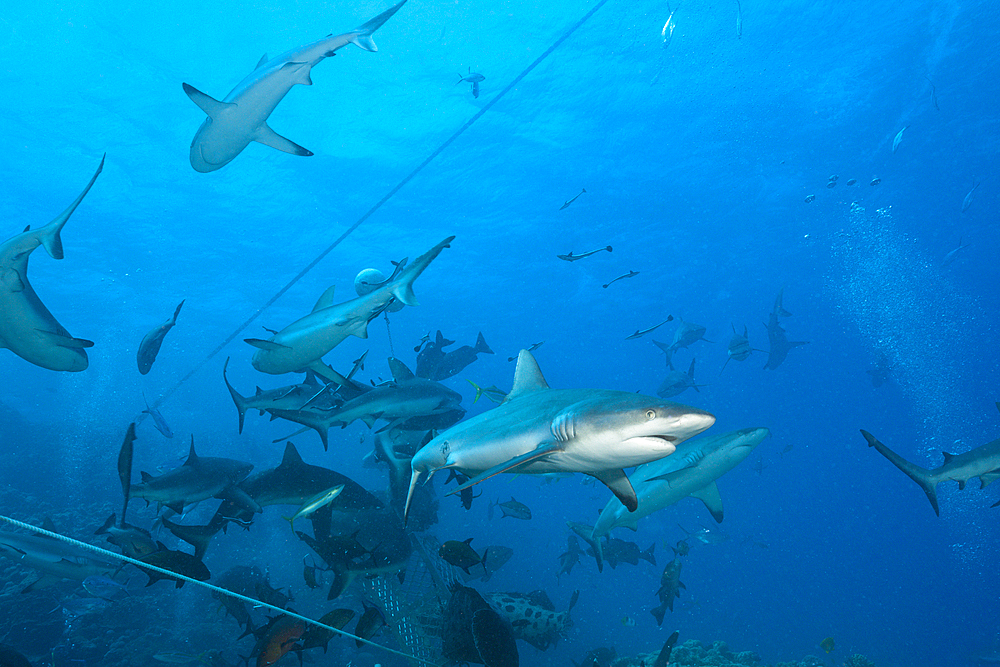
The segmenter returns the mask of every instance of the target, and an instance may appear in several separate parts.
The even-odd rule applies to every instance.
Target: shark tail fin
[[[377,47],[370,36],[400,9],[407,0],[403,0],[394,6],[365,23],[354,31],[355,35],[349,40],[354,44],[367,51],[373,52],[377,52]]]
[[[247,408],[247,399],[236,391],[235,389],[228,381],[226,373],[228,365],[230,359],[227,357],[223,370],[223,376],[226,385],[237,409],[239,414],[239,425],[238,432],[242,434]]]
[[[936,491],[938,481],[933,478],[931,471],[911,463],[891,450],[868,432],[862,429],[861,433],[867,441],[869,446],[874,448],[921,487],[925,493],[936,514],[940,516],[939,506]]]
[[[420,305],[412,289],[412,284],[438,255],[444,249],[450,247],[450,242],[456,237],[450,236],[416,259],[414,263],[402,270],[391,288],[391,294],[406,306],[415,306]]]
[[[58,216],[37,231],[39,240],[51,257],[55,259],[63,259],[64,253],[60,233],[62,228],[90,190],[98,176],[102,172],[106,155],[102,159],[96,171],[85,188],[75,200]]]
[[[493,350],[489,347],[484,338],[482,333],[479,332],[474,350],[478,354],[486,353],[487,354],[495,354]]]

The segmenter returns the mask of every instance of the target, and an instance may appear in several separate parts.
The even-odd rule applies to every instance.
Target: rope
[[[233,341],[266,310],[306,275],[414,178],[483,116],[488,111],[546,59],[599,10],[606,4],[608,0],[599,0],[596,4],[494,97],[477,112],[355,222],[332,243],[307,264],[302,269],[210,352],[185,375],[154,402],[152,407],[157,408]],[[136,417],[135,422],[141,422],[147,415],[143,413]]]
[[[386,324],[388,340],[390,349],[390,356],[395,357],[389,318],[388,317],[388,312],[384,313],[385,324]]]
[[[0,520],[31,532],[61,541],[97,554],[103,557],[117,560],[160,573],[173,579],[178,579],[251,604],[255,606],[264,607],[334,633],[353,639],[411,660],[438,667],[436,663],[395,650],[285,609],[228,590],[190,577],[119,554],[77,540],[0,514]]]

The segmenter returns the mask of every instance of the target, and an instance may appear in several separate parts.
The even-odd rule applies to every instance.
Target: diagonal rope
[[[152,407],[157,408],[233,341],[268,308],[289,290],[412,180],[535,69],[606,4],[608,0],[599,0],[598,2],[496,95],[388,192],[333,242],[305,266],[270,298],[256,310],[185,375],[154,402]],[[134,421],[140,422],[148,415],[140,414]]]
[[[255,606],[264,607],[342,636],[348,637],[372,646],[406,658],[437,667],[437,663],[395,650],[285,609],[267,603],[187,576],[179,573],[140,561],[124,555],[115,553],[87,543],[5,516],[0,514],[0,520],[15,526],[89,551],[104,557],[117,560],[160,573],[173,579],[179,579],[224,595],[247,602]]]

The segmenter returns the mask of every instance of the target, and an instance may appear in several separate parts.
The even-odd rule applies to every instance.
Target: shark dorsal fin
[[[42,528],[48,531],[55,533],[59,532],[57,528],[51,518],[51,517],[46,516],[42,524]]]
[[[187,459],[184,464],[185,466],[194,465],[198,464],[198,457],[195,451],[193,434],[192,433],[189,455]]]
[[[280,466],[300,465],[304,463],[301,457],[293,443],[289,441],[287,442],[285,451]]]
[[[523,395],[550,388],[547,383],[536,361],[531,353],[523,348],[519,354],[512,388],[505,401],[506,402]]]
[[[142,483],[143,482],[147,482],[153,479],[153,476],[149,473],[145,471],[140,471],[140,475]]]
[[[315,312],[324,309],[333,305],[335,286],[331,285],[318,299],[312,311]]]
[[[944,458],[944,463],[947,464],[954,458],[954,455],[950,453],[946,452],[942,452],[942,454]]]
[[[255,68],[256,69],[258,69],[268,61],[268,57],[267,53],[265,53],[258,62]]]
[[[411,380],[415,378],[415,376],[411,370],[401,361],[394,357],[389,357],[388,362],[393,378],[397,382],[401,382],[407,380]]]

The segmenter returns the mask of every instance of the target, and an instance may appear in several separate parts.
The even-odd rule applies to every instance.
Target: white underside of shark
[[[7,348],[31,363],[50,370],[76,372],[85,370],[90,363],[84,348],[93,347],[93,342],[72,337],[43,304],[29,282],[27,273],[29,254],[42,245],[53,259],[62,259],[64,255],[60,231],[94,184],[104,165],[104,158],[85,189],[64,212],[44,226],[33,230],[29,228],[0,245],[0,348]]]
[[[279,135],[268,126],[267,119],[291,88],[297,84],[312,85],[310,74],[314,66],[348,44],[352,43],[367,51],[378,51],[370,36],[403,6],[407,0],[403,0],[355,30],[342,34],[329,36],[270,59],[265,55],[254,70],[221,101],[215,99],[186,83],[183,84],[184,91],[208,116],[195,135],[190,148],[190,161],[195,170],[204,173],[220,169],[240,154],[251,142],[255,141],[287,153],[302,156],[311,156],[312,152]]]

